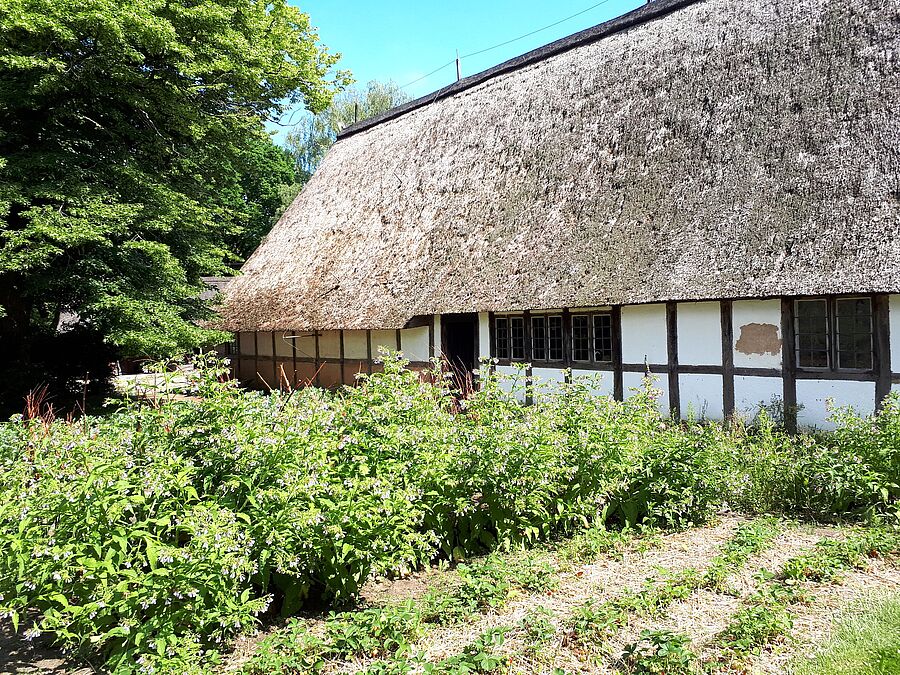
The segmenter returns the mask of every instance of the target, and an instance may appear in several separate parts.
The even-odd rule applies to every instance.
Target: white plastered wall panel
[[[889,322],[890,340],[891,368],[894,373],[900,373],[900,295],[891,295],[889,298]]]
[[[345,330],[343,333],[345,359],[364,360],[368,358],[368,338],[366,330]]]
[[[533,368],[532,373],[532,380],[534,384],[534,399],[536,403],[539,403],[543,397],[554,393],[565,381],[565,374],[562,369],[552,368]]]
[[[782,365],[781,300],[747,300],[735,301],[732,306],[732,319],[734,344],[733,359],[734,367],[763,368],[771,368],[780,369]]]
[[[497,366],[496,370],[497,374],[501,376],[500,383],[500,389],[508,393],[515,391],[516,398],[523,401],[525,400],[525,392],[526,378],[524,369],[521,369],[514,366]]]
[[[479,359],[489,359],[491,355],[490,352],[490,322],[489,313],[485,312],[478,313],[478,331]]]
[[[614,392],[614,375],[612,371],[582,370],[572,370],[572,382],[581,382],[587,384],[591,392],[596,395],[605,396],[612,396]]]
[[[396,331],[392,330],[371,330],[372,348],[373,359],[379,358],[379,348],[381,347],[395,352],[398,348],[396,337]]]
[[[310,331],[298,331],[293,333],[289,333],[287,337],[292,337],[296,348],[296,354],[298,358],[315,358],[316,354],[316,337],[314,333]]]
[[[273,332],[264,332],[260,331],[257,335],[257,344],[258,354],[262,356],[273,356]]]
[[[401,330],[401,350],[407,360],[414,362],[427,362],[430,357],[429,330],[427,326]]]
[[[539,368],[532,368],[532,377],[536,384],[543,383],[550,385],[551,384],[562,383],[565,381],[565,374],[562,369],[550,368]]]
[[[835,425],[828,419],[832,412],[827,404],[831,399],[840,407],[850,406],[858,415],[865,416],[875,411],[875,383],[869,382],[831,380],[797,380],[796,384],[798,405],[800,409],[798,413],[798,425],[802,427],[815,427],[826,430],[833,429]]]
[[[438,358],[442,358],[441,334],[442,336],[441,315],[434,315],[434,334],[433,353]]]
[[[294,354],[293,340],[288,339],[289,333],[281,332],[275,332],[275,355],[282,358],[292,358]]]
[[[667,374],[653,374],[652,388],[661,391],[661,394],[657,400],[657,406],[661,414],[668,417],[670,413],[669,400],[669,391]],[[643,386],[643,380],[644,376],[642,373],[626,372],[623,375],[623,382],[624,396],[626,399],[635,395],[635,389],[641,389]]]
[[[622,357],[624,363],[639,364],[646,362],[653,364],[665,364],[668,358],[666,320],[666,308],[664,304],[643,305],[625,306],[621,311],[622,343]]]
[[[723,399],[723,379],[721,375],[711,374],[679,374],[680,413],[683,419],[703,420],[724,420]]]
[[[255,336],[254,332],[241,332],[239,335],[239,351],[242,356],[252,356],[256,355]]]
[[[340,340],[340,331],[334,330],[329,331],[321,331],[319,335],[319,357],[323,359],[339,359],[341,355]]]
[[[680,365],[722,365],[721,311],[719,302],[699,302],[695,303],[677,303],[677,326],[678,360]]]
[[[753,418],[758,412],[761,404],[770,405],[775,398],[775,403],[779,404],[783,399],[783,379],[775,377],[741,376],[735,376],[734,381],[735,403],[735,412],[743,418],[749,420]]]

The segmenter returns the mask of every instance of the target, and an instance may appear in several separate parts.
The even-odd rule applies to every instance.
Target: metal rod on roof
[[[456,65],[457,77],[457,81],[461,81],[461,63],[458,48],[456,51]]]

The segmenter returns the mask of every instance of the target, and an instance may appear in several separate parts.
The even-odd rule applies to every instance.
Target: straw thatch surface
[[[399,328],[413,315],[701,299],[900,290],[900,1],[888,0],[708,0],[692,3],[658,0],[637,12],[662,14],[586,43],[454,88],[399,116],[354,130],[335,145],[316,174],[226,292],[222,327],[238,330]]]

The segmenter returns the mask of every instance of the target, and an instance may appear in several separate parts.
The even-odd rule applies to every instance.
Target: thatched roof
[[[900,7],[897,0],[658,0],[624,17],[568,38],[346,131],[299,196],[227,290],[223,326],[238,330],[398,328],[416,314],[588,306],[679,300],[857,292],[900,292]]]

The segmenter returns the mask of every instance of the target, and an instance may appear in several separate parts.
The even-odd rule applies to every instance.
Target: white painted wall
[[[757,353],[762,349],[754,336],[774,329],[779,343],[782,339],[781,328],[781,300],[740,300],[733,303],[732,313],[734,348],[733,358],[735,367],[782,368],[782,354],[780,346],[774,351],[765,351]],[[774,342],[769,348],[775,348]],[[739,343],[743,351],[738,350]]]
[[[433,353],[438,358],[442,358],[442,351],[441,336],[442,332],[441,321],[441,315],[437,314],[434,318],[435,324],[434,336]]]
[[[831,412],[827,406],[828,399],[832,399],[840,406],[851,406],[857,414],[862,416],[872,414],[875,406],[875,384],[871,382],[862,382],[823,380],[797,380],[796,384],[798,405],[803,405],[798,414],[798,422],[800,426],[815,427],[828,430],[835,427],[828,419]]]
[[[893,373],[900,373],[900,295],[891,295],[889,298],[889,320],[890,340],[891,346],[890,350],[891,354],[891,368]]]
[[[735,376],[734,380],[735,400],[735,413],[747,420],[751,419],[758,413],[760,404],[769,405],[776,396],[781,402],[783,398],[783,382],[781,378],[777,377]]]
[[[591,384],[589,388],[594,394],[604,396],[612,396],[614,392],[614,376],[612,371],[582,370],[573,370],[572,373],[573,382],[589,380]]]
[[[668,359],[666,321],[666,309],[664,304],[654,304],[652,305],[640,305],[623,307],[621,311],[622,337],[622,352],[623,362],[640,364],[646,361],[652,364],[665,364]]]
[[[680,412],[683,419],[706,420],[724,420],[723,389],[723,377],[715,374],[679,374],[679,380]]]
[[[379,359],[379,347],[383,347],[391,351],[396,351],[398,348],[396,337],[396,331],[392,330],[371,330],[372,350],[373,359]]]
[[[515,389],[517,398],[524,401],[525,397],[525,373],[524,368],[520,370],[513,366],[497,366],[496,371],[498,374],[508,376],[500,380],[500,388],[507,393],[511,392]]]
[[[479,351],[478,355],[479,359],[489,359],[491,355],[490,352],[490,324],[489,313],[485,312],[478,313],[478,339]]]
[[[668,416],[670,413],[668,390],[668,378],[666,374],[653,374],[654,381],[652,385],[654,389],[661,390],[662,394],[657,400],[657,406],[659,410],[664,416]],[[623,374],[623,380],[624,398],[629,398],[636,393],[632,390],[642,388],[643,374],[637,373],[627,372]]]
[[[416,362],[427,362],[430,358],[429,327],[421,327],[401,330],[401,349],[406,359]]]
[[[721,328],[721,312],[719,302],[698,302],[696,303],[677,303],[677,327],[678,361],[681,365],[722,365]]]
[[[344,351],[346,359],[367,359],[368,351],[367,332],[364,330],[344,330]]]
[[[565,381],[565,376],[562,369],[546,368],[532,368],[532,376],[535,382],[552,383],[561,383]]]
[[[290,333],[280,332],[275,332],[275,352],[276,356],[284,358],[292,358],[294,352],[293,345],[293,341],[286,338]]]
[[[319,338],[319,357],[323,359],[339,359],[341,355],[340,344],[341,339],[340,335],[340,331],[334,330],[329,331],[320,331]]]
[[[296,353],[299,358],[315,358],[316,353],[315,336],[312,331],[295,331],[287,333],[286,337],[293,338],[292,340],[296,348]]]
[[[547,395],[556,391],[565,380],[564,370],[551,368],[533,368],[532,373],[532,379],[534,387],[535,400],[539,401],[542,395]]]

